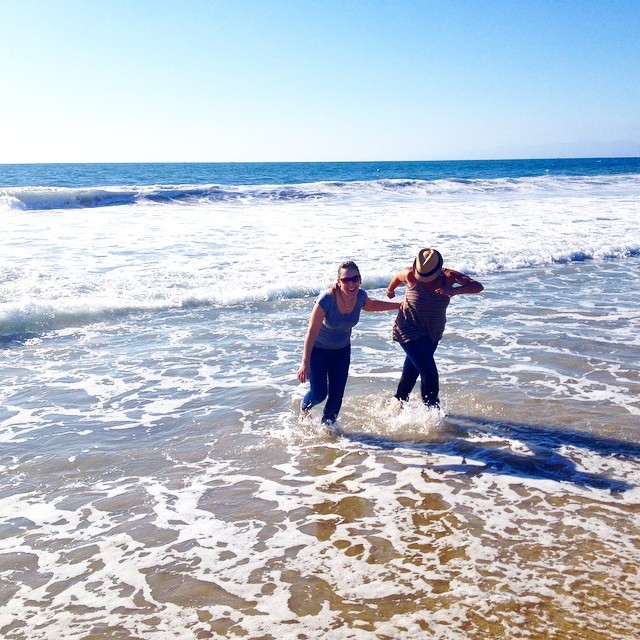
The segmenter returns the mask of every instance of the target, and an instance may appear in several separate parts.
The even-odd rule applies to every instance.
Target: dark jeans
[[[406,354],[402,373],[395,397],[403,401],[407,401],[419,375],[421,379],[421,394],[424,403],[429,406],[439,406],[439,378],[434,356],[438,343],[434,343],[426,337],[421,338],[401,345]]]
[[[310,371],[309,375],[310,389],[305,396],[302,402],[302,409],[307,410],[327,398],[321,423],[330,424],[335,422],[341,407],[348,376],[350,361],[350,344],[349,346],[339,349],[325,349],[317,347],[313,348],[310,360]]]

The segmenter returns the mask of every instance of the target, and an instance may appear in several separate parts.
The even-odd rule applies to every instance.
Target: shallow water
[[[292,379],[309,301],[289,300],[248,304],[224,311],[200,309],[141,315],[113,326],[100,324],[38,336],[4,348],[1,564],[2,592],[1,628],[6,638],[207,637],[413,637],[456,638],[513,637],[602,638],[632,638],[638,628],[639,471],[637,346],[616,342],[616,323],[638,321],[628,288],[610,292],[610,307],[581,309],[569,298],[554,307],[520,305],[527,288],[584,275],[589,287],[604,286],[621,264],[561,266],[530,278],[490,277],[487,297],[455,299],[446,337],[439,349],[446,413],[433,415],[414,402],[399,411],[392,396],[402,357],[386,337],[388,314],[366,315],[354,338],[353,371],[338,429],[328,433],[315,414],[307,423],[297,423],[296,407],[303,390]],[[511,303],[492,304],[512,290]],[[608,327],[606,340],[597,336],[601,323]]]

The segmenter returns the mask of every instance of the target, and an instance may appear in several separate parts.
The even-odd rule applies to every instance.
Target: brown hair
[[[341,270],[345,269],[355,269],[358,273],[360,275],[359,269],[355,262],[351,260],[347,260],[339,265],[337,273],[337,279],[335,283],[330,287],[330,292],[333,296],[338,288],[338,283],[340,276]]]

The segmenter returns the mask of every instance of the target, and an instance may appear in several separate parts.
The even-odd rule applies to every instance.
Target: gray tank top
[[[317,302],[325,312],[325,317],[319,333],[316,339],[315,345],[321,348],[330,349],[336,349],[343,348],[349,345],[351,336],[352,328],[358,323],[361,310],[367,302],[367,294],[364,290],[359,289],[357,295],[356,303],[353,310],[348,314],[341,314],[338,308],[336,296],[327,291],[322,294],[317,298]]]

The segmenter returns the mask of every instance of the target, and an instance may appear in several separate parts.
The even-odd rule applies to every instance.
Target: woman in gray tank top
[[[441,254],[434,249],[426,248],[419,252],[412,266],[404,268],[391,281],[386,292],[389,299],[394,297],[396,288],[402,284],[406,285],[405,297],[402,303],[392,331],[393,340],[399,343],[406,355],[402,373],[395,397],[406,402],[420,375],[422,400],[428,406],[439,407],[439,379],[434,353],[443,334],[446,322],[446,311],[450,298],[456,295],[478,293],[484,288],[479,282],[460,272],[443,268],[443,260]]]
[[[313,406],[327,400],[323,412],[322,423],[331,424],[336,421],[342,402],[348,376],[350,361],[350,341],[352,329],[359,320],[361,309],[365,311],[375,311],[396,310],[400,307],[399,303],[371,299],[364,290],[360,289],[361,277],[357,265],[351,261],[346,261],[339,266],[337,280],[330,290],[322,293],[317,299],[312,311],[303,346],[302,361],[296,377],[302,383],[310,381],[310,388],[300,404],[300,418],[304,418]]]

